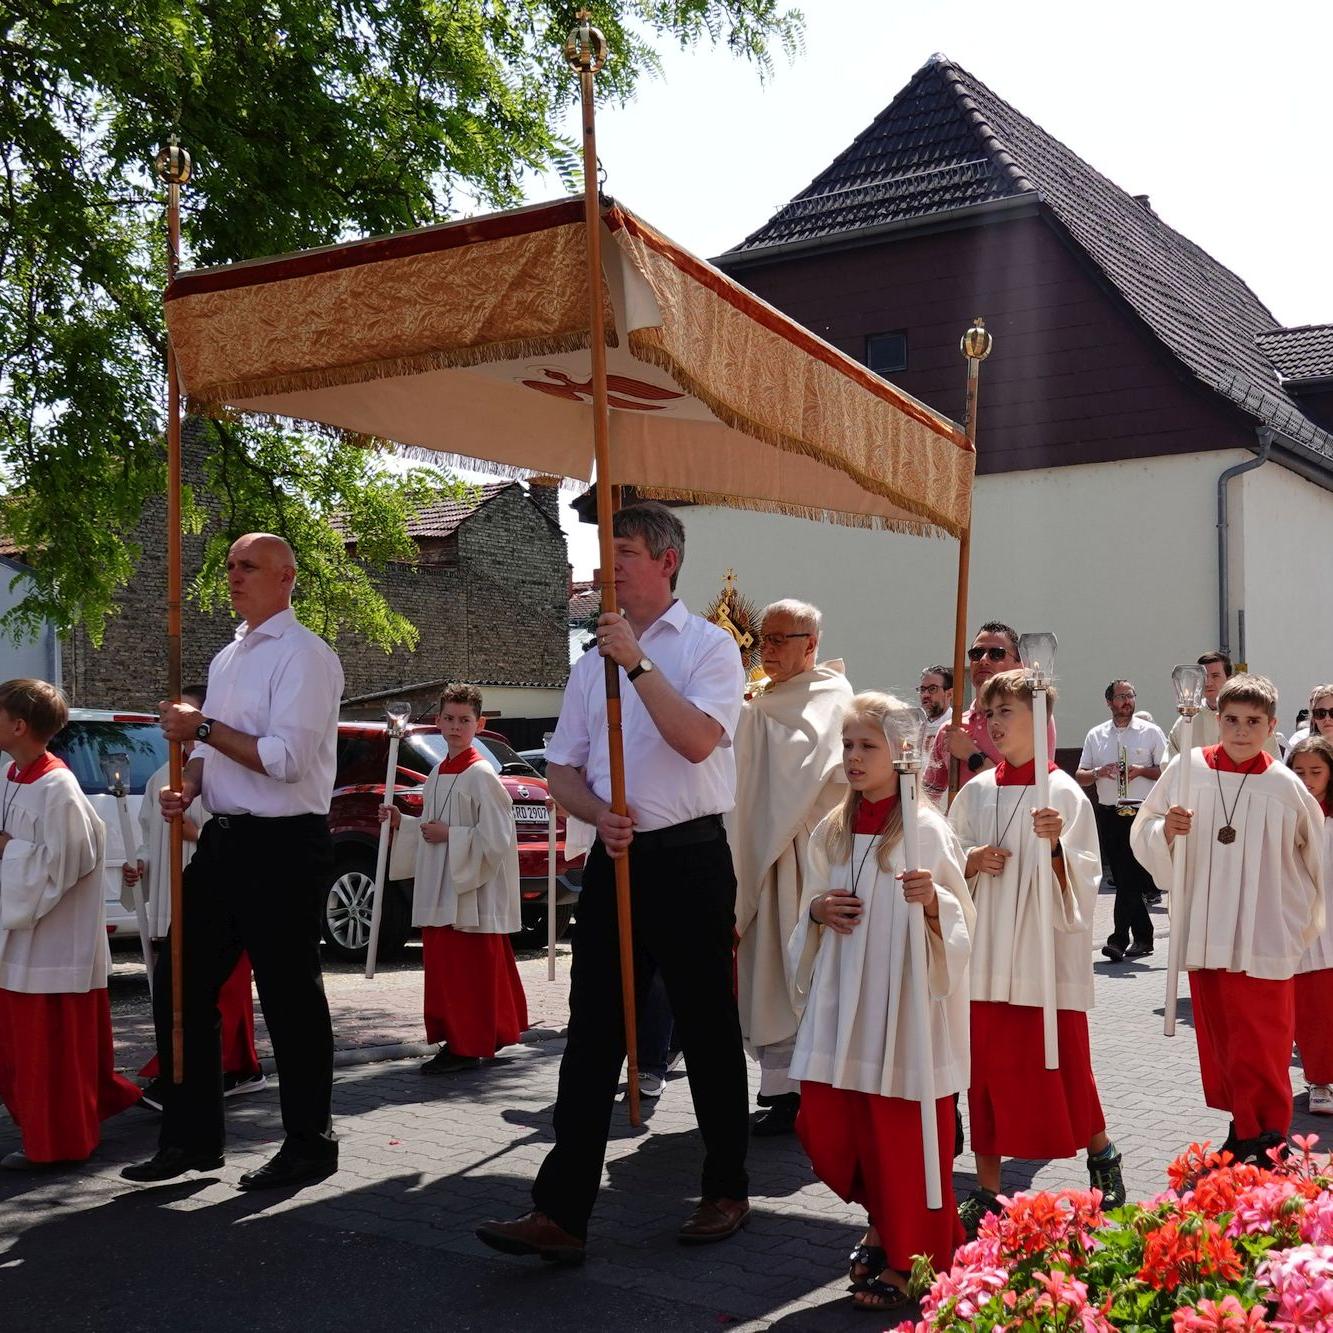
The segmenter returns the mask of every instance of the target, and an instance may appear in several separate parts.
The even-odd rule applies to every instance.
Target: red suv
[[[323,934],[330,952],[344,960],[364,960],[367,951],[379,830],[377,811],[383,802],[388,740],[385,722],[343,721],[338,724],[337,771],[329,818],[335,853],[335,867],[323,914]],[[499,775],[513,803],[518,840],[522,928],[513,938],[516,947],[532,947],[547,942],[548,789],[545,782],[499,733],[481,729],[473,744]],[[432,726],[411,725],[399,746],[395,802],[406,814],[419,815],[422,807],[421,789],[429,773],[448,755],[444,740]],[[401,950],[411,930],[412,881],[390,881],[382,915],[378,957],[389,958]],[[564,818],[557,821],[557,938],[567,929],[581,884],[582,857],[573,865],[566,861]]]

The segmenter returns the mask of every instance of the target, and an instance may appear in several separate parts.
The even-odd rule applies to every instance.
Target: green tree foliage
[[[560,114],[576,90],[560,50],[578,5],[552,0],[36,0],[0,0],[0,479],[6,491],[0,525],[35,565],[35,588],[4,628],[29,633],[46,618],[65,628],[82,623],[96,642],[137,559],[133,536],[144,501],[162,490],[164,221],[150,162],[168,131],[191,151],[196,169],[184,198],[184,262],[210,265],[445,220],[463,207],[501,207],[520,202],[525,171],[554,169],[572,184],[579,168],[575,147],[558,133]],[[236,532],[271,527],[292,539],[303,567],[304,618],[331,637],[349,627],[385,646],[413,641],[412,627],[386,607],[361,569],[347,561],[330,517],[341,513],[361,537],[357,553],[370,563],[410,553],[405,524],[414,508],[454,482],[430,468],[388,472],[375,454],[326,437],[234,422],[217,428],[203,494],[186,507],[195,529],[214,511],[223,523],[192,594],[205,606],[221,601],[220,554]],[[657,65],[656,49],[665,41],[722,43],[766,72],[775,49],[795,53],[802,17],[779,0],[606,0],[591,7],[615,55],[598,83],[603,95],[624,100]]]

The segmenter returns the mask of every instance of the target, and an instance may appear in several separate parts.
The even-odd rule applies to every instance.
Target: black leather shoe
[[[770,1099],[769,1105],[754,1117],[751,1122],[751,1135],[758,1137],[766,1137],[790,1134],[794,1132],[800,1105],[800,1094],[793,1093],[775,1096]]]
[[[321,1180],[336,1172],[338,1165],[336,1145],[332,1151],[314,1156],[302,1155],[284,1147],[271,1160],[260,1167],[242,1175],[238,1183],[239,1190],[249,1191],[283,1187]]]
[[[221,1154],[200,1153],[173,1146],[161,1148],[150,1160],[127,1166],[120,1171],[121,1178],[135,1182],[150,1183],[171,1179],[190,1171],[212,1171],[222,1168],[225,1160]]]

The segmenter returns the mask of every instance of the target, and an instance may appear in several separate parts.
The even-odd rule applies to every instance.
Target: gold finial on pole
[[[181,499],[182,485],[179,388],[174,354],[169,331],[166,340],[166,369],[168,396],[166,430],[167,460],[166,534],[167,544],[167,696],[174,702],[180,702],[182,684],[181,637],[182,564],[181,553]],[[178,814],[169,824],[170,888],[172,920],[170,934],[172,1019],[171,1068],[173,1082],[179,1084],[183,1076],[183,899],[182,895],[183,823]],[[167,188],[167,290],[171,288],[179,265],[180,245],[180,189],[191,177],[192,159],[173,134],[154,159],[155,172]],[[183,751],[181,743],[173,740],[169,746],[169,784],[172,791],[180,791],[183,779]]]
[[[967,642],[967,616],[970,573],[971,515],[970,509],[967,524],[959,538],[959,545],[953,680],[954,691],[953,724],[961,724],[963,714],[965,657]],[[993,344],[992,335],[986,330],[984,318],[978,315],[960,339],[960,350],[967,362],[966,410],[964,424],[968,440],[975,452],[977,421],[980,365],[990,355]],[[950,758],[948,800],[951,805],[960,785],[959,760]]]

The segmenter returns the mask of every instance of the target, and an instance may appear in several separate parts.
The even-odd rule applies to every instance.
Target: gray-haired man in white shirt
[[[171,701],[161,704],[163,733],[171,740],[197,740],[179,792],[161,792],[163,817],[181,814],[200,792],[210,813],[184,880],[184,1079],[172,1085],[170,950],[163,950],[155,973],[155,1018],[165,1094],[159,1150],[152,1159],[123,1169],[126,1179],[158,1182],[194,1169],[215,1169],[223,1163],[224,1133],[217,994],[242,949],[249,953],[278,1068],[285,1141],[273,1160],[241,1177],[241,1189],[260,1189],[322,1178],[337,1169],[337,1143],[331,1127],[332,1035],[319,954],[319,906],[333,858],[327,818],[334,783],[337,724],[344,674],[333,650],[296,620],[290,605],[296,570],[292,548],[278,536],[253,532],[238,539],[228,553],[227,574],[232,606],[244,619],[233,640],[213,658],[203,710]]]

